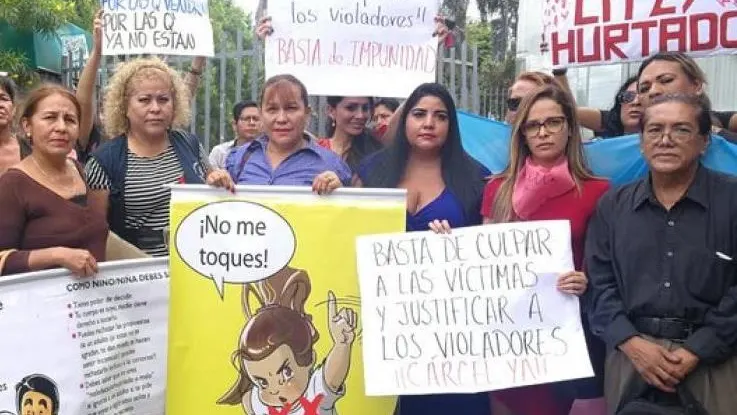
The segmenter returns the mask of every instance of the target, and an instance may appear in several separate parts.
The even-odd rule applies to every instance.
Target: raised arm
[[[337,301],[334,294],[331,290],[328,294],[328,325],[333,342],[333,346],[327,356],[324,367],[325,384],[335,393],[341,390],[349,372],[352,346],[355,339],[355,331],[357,324],[357,315],[354,310],[347,308],[343,308],[338,311]]]
[[[188,88],[190,95],[190,99],[195,99],[199,85],[200,80],[204,72],[206,64],[206,58],[202,56],[198,56],[193,59],[190,69],[187,72],[185,76],[185,82]]]
[[[76,96],[80,104],[81,110],[79,137],[78,144],[79,148],[85,149],[89,143],[90,135],[92,131],[96,114],[95,103],[95,92],[97,73],[100,66],[102,54],[102,9],[96,13],[93,23],[93,46],[92,51],[80,76],[76,92]]]

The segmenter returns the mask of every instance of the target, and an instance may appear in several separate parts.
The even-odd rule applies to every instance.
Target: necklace
[[[70,195],[76,195],[76,187],[73,175],[71,178],[71,185],[67,185],[62,183],[60,179],[55,179],[53,176],[48,174],[41,166],[33,155],[29,156],[37,168],[51,183],[55,183],[62,187],[62,190],[66,192]],[[69,176],[67,164],[65,159],[65,169],[64,176]]]

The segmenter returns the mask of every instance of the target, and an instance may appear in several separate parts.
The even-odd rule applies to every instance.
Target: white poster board
[[[543,24],[554,67],[570,67],[642,60],[658,52],[675,51],[686,53],[693,56],[708,56],[737,53],[737,2],[730,0],[641,0],[595,1],[573,0],[557,1],[548,0],[539,2],[543,10]]]
[[[558,292],[555,286],[558,274],[573,270],[569,221],[544,221],[480,226],[453,230],[451,235],[438,235],[428,232],[369,236],[357,238],[357,253],[362,309],[366,395],[373,396],[479,392],[593,376],[580,319],[578,298]]]
[[[39,399],[44,397],[49,415],[53,404],[63,415],[96,415],[125,413],[160,415],[164,413],[169,291],[168,258],[114,262],[102,264],[98,275],[91,279],[76,279],[64,270],[46,271],[0,278],[0,357],[0,410],[15,414],[38,413]],[[18,406],[19,400],[25,402],[28,397],[32,398],[30,404]],[[28,394],[28,390],[36,390],[37,394]]]
[[[280,74],[291,74],[303,81],[310,95],[374,96],[406,98],[420,83],[435,81],[437,57],[437,37],[433,37],[437,8],[434,0],[322,0],[318,1],[298,0],[269,0],[269,15],[275,32],[265,39],[265,78]]]
[[[210,20],[207,0],[101,0],[101,5],[104,11],[103,18],[103,55],[149,54],[195,56],[214,56],[212,27]]]

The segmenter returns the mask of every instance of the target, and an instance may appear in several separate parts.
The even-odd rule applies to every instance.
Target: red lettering
[[[593,16],[583,17],[583,7],[584,0],[576,0],[575,11],[575,19],[574,21],[575,25],[582,25],[593,24],[598,23],[598,16]]]
[[[323,399],[324,395],[322,394],[318,394],[313,401],[308,401],[310,400],[302,396],[299,400],[301,404],[304,409],[304,415],[320,415],[318,411],[320,403]]]
[[[586,55],[583,45],[585,44],[585,32],[583,28],[579,28],[577,31],[577,38],[576,38],[578,45],[582,45],[577,50],[577,62],[582,63],[597,62],[601,60],[601,27],[598,26],[593,28],[593,40],[592,44],[594,49],[590,55]]]
[[[281,38],[278,38],[277,41],[278,59],[279,65],[283,64],[286,60],[287,51],[286,48],[286,43],[285,39]]]
[[[626,0],[625,5],[625,20],[631,20],[633,19],[634,9],[634,0]]]
[[[321,55],[320,40],[304,39],[290,39],[278,38],[277,42],[278,60],[279,64],[299,64],[313,66],[319,66],[321,63]]]
[[[626,23],[617,24],[606,26],[604,28],[604,58],[607,62],[611,60],[613,54],[622,59],[626,59],[627,57],[625,53],[619,48],[618,43],[627,43],[629,39],[629,29]]]
[[[678,17],[674,18],[661,19],[660,23],[660,42],[659,46],[661,51],[674,51],[668,48],[668,42],[672,40],[677,40],[677,51],[682,52],[686,52],[686,45],[687,41],[686,36],[687,32],[686,27],[687,22],[685,17]],[[670,27],[675,27],[675,30],[669,30]]]
[[[641,44],[642,48],[642,57],[646,57],[650,55],[650,30],[657,27],[657,21],[645,21],[641,22],[637,22],[632,24],[632,30],[640,29],[642,32]]]
[[[662,6],[663,0],[656,0],[650,15],[650,17],[661,16],[663,15],[674,14],[676,13],[676,6],[666,7]]]
[[[686,14],[695,1],[693,0],[686,0],[683,6],[683,14]]]
[[[729,20],[737,17],[737,11],[731,11],[726,13],[722,14],[720,21],[721,21],[721,33],[720,40],[722,48],[737,48],[737,39],[728,39],[730,25]],[[734,22],[733,25],[737,25],[737,22]]]
[[[607,22],[611,21],[611,0],[602,0],[602,18],[603,22]]]
[[[567,55],[566,63],[570,63],[575,62],[575,40],[574,38],[575,34],[573,30],[569,30],[567,33],[568,35],[567,37],[568,41],[564,43],[559,40],[560,32],[553,32],[551,37],[552,49],[553,64],[557,66],[561,61],[559,54],[564,51],[567,51],[568,57]]]
[[[696,52],[716,49],[718,45],[718,15],[711,13],[694,14],[690,16],[690,28],[689,28],[691,43],[690,50]],[[704,42],[700,38],[699,24],[702,22],[706,22],[708,26],[707,34],[707,38]]]

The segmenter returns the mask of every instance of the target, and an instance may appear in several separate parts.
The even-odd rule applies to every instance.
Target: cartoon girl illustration
[[[347,308],[338,309],[336,298],[332,292],[328,292],[328,328],[334,345],[323,362],[316,365],[317,357],[314,347],[319,335],[304,307],[311,290],[309,278],[305,271],[287,267],[265,280],[244,286],[242,300],[247,322],[240,336],[238,348],[233,355],[233,362],[238,371],[238,379],[234,386],[219,400],[217,404],[242,405],[247,415],[336,415],[335,403],[345,394],[345,381],[349,371],[352,347],[356,336],[357,316],[354,310]],[[250,296],[256,297],[261,306],[253,315],[250,305]]]

